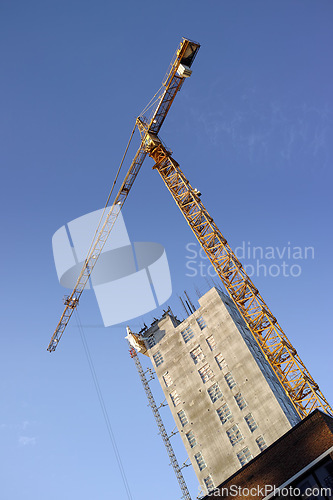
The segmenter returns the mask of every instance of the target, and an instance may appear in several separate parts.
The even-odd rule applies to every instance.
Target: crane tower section
[[[333,411],[322,393],[303,363],[298,354],[255,286],[202,202],[200,192],[192,187],[182,171],[178,163],[171,157],[170,153],[155,134],[149,134],[146,143],[146,150],[148,154],[155,162],[154,167],[159,173],[200,244],[253,335],[301,418],[305,417],[317,408],[333,416]]]

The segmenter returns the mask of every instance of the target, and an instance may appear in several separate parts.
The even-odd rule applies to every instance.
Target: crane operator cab
[[[181,77],[186,78],[190,77],[192,73],[192,71],[190,68],[200,47],[201,46],[197,43],[189,40],[187,40],[187,44],[184,52],[181,58],[179,66],[177,70],[177,72]]]

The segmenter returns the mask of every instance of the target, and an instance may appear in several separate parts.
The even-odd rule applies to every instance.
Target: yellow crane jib
[[[200,47],[199,43],[183,38],[170,65],[169,69],[163,81],[163,90],[154,98],[153,106],[149,106],[145,108],[153,112],[148,119],[143,112],[135,123],[141,134],[141,143],[127,172],[119,190],[108,212],[103,225],[93,241],[72,293],[66,298],[64,310],[47,348],[49,352],[54,352],[78,303],[82,293],[101,253],[108,237],[116,221],[118,215],[125,202],[140,169],[147,154],[144,142],[148,131],[157,134],[160,129],[177,93],[180,89],[184,81],[191,73],[191,66]]]
[[[274,316],[247,274],[226,240],[205,207],[201,199],[201,194],[197,189],[193,188],[178,164],[172,157],[156,134],[148,133],[145,144],[147,153],[155,162],[153,168],[158,171],[161,177],[221,280],[224,286],[272,368],[285,391],[302,419],[317,408],[333,416],[333,410],[327,401]]]

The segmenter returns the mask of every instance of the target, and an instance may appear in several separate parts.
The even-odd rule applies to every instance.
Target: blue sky
[[[2,0],[0,7],[1,168],[2,288],[1,295],[2,315],[0,381],[2,403],[0,413],[1,496],[4,500],[105,499],[126,497],[74,318],[55,353],[45,351],[62,311],[63,290],[58,283],[52,256],[51,236],[63,224],[103,206],[136,118],[158,88],[182,35],[202,43],[192,74],[178,95],[160,134],[194,186],[200,189],[205,204],[233,248],[261,247],[265,253],[257,276],[257,254],[241,261],[255,267],[254,281],[331,405],[333,401],[330,364],[332,355],[331,292],[333,115],[331,50],[333,6],[331,1],[239,0],[144,2]],[[181,496],[124,341],[124,325],[104,328],[93,293],[86,291],[79,312],[134,500],[176,499]],[[206,261],[199,256],[193,259],[193,250],[199,251],[189,229],[148,158],[122,212],[132,241],[156,241],[166,247],[174,290],[168,302],[179,316],[183,314],[178,298],[185,288],[195,301],[196,289],[207,290],[209,270]],[[198,487],[190,467],[184,471],[194,497]],[[282,265],[293,267],[294,276],[282,276]],[[175,441],[180,461],[185,459],[183,447]],[[139,329],[144,318],[131,321],[132,330]],[[173,429],[166,409],[162,411],[168,426]],[[147,322],[161,310],[150,313]]]

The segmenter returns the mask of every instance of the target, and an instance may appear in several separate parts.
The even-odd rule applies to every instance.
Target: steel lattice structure
[[[156,135],[150,135],[150,142],[147,141],[147,151],[149,155],[155,162],[154,168],[158,171],[167,187],[213,266],[237,308],[274,371],[301,418],[303,418],[317,408],[333,416],[333,411],[329,404],[303,363],[298,354],[243,267],[200,199],[200,193],[192,187],[177,163]]]
[[[130,346],[130,356],[134,361],[150,406],[157,424],[160,434],[162,438],[172,466],[183,494],[182,498],[185,500],[191,500],[191,497],[181,470],[174,451],[157,406],[144,371],[135,349]]]

